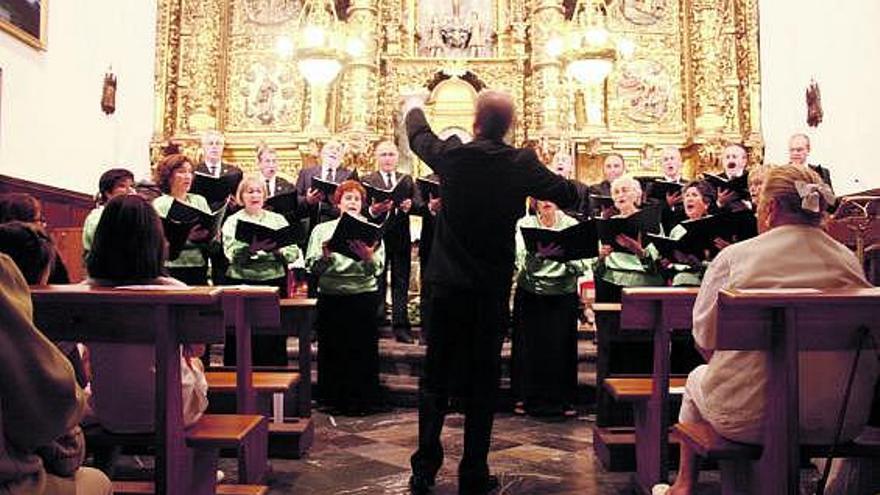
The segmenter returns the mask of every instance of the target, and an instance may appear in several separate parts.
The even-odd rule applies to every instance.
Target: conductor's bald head
[[[513,122],[515,115],[515,110],[512,97],[508,94],[500,91],[488,90],[481,92],[477,98],[475,108],[474,135],[487,139],[501,141]]]

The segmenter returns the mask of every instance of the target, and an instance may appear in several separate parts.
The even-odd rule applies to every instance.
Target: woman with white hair
[[[664,282],[653,259],[643,247],[640,239],[634,239],[624,234],[619,234],[615,241],[626,250],[616,250],[610,245],[602,243],[594,269],[597,302],[620,302],[622,287],[653,286],[663,286]],[[610,218],[628,218],[639,213],[642,194],[642,190],[638,181],[630,176],[622,176],[611,182],[611,193],[616,213]],[[637,220],[640,233],[651,232],[657,234],[660,230],[658,218],[654,215],[641,215]]]

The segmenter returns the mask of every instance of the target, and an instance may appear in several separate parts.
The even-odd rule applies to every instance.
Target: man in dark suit
[[[808,159],[810,151],[810,139],[806,134],[798,133],[790,137],[789,144],[789,163],[793,165],[807,166],[819,175],[825,184],[833,188],[831,178],[831,174],[829,169],[820,165],[809,164]]]
[[[418,250],[420,270],[420,299],[421,333],[420,344],[425,345],[429,337],[430,329],[430,318],[431,308],[430,285],[425,282],[427,267],[433,243],[436,217],[442,206],[442,200],[440,196],[426,195],[422,194],[421,190],[417,187],[414,201],[413,212],[422,218]],[[433,172],[424,178],[432,181],[439,182],[441,178]]]
[[[626,166],[623,156],[617,153],[611,153],[606,156],[603,161],[603,172],[604,180],[589,187],[588,195],[595,196],[610,197],[611,193],[611,182],[623,175],[626,171]],[[591,215],[595,217],[599,217],[603,216],[608,208],[605,202],[591,197],[589,206]]]
[[[533,150],[514,148],[502,142],[513,121],[515,112],[512,97],[500,92],[484,91],[477,97],[474,124],[474,141],[464,145],[456,136],[442,141],[431,131],[417,97],[409,98],[404,113],[410,148],[440,176],[443,205],[438,214],[426,281],[432,288],[431,329],[419,395],[419,447],[411,459],[413,474],[409,482],[413,493],[426,493],[434,483],[435,476],[442,464],[443,450],[440,437],[450,398],[459,398],[465,415],[464,450],[459,469],[459,493],[485,493],[498,486],[498,479],[490,475],[487,460],[499,377],[501,344],[509,326],[509,297],[514,267],[515,223],[525,212],[525,201],[528,196],[555,202],[562,209],[577,202],[577,189],[573,183],[558,176],[542,164]]]
[[[683,166],[681,154],[678,148],[669,146],[663,149],[661,156],[661,163],[663,175],[662,180],[678,184],[684,187],[688,182],[682,176],[682,168]],[[682,198],[682,193],[666,194],[665,201],[658,206],[661,208],[660,218],[665,232],[670,232],[673,227],[682,221],[686,219]]]
[[[357,172],[340,166],[345,152],[343,144],[335,139],[330,139],[321,148],[319,164],[311,167],[303,168],[298,175],[296,186],[300,216],[309,218],[309,233],[319,223],[339,217],[339,209],[331,204],[330,198],[326,198],[322,192],[311,187],[313,177],[318,177],[337,184],[349,179],[357,180]]]
[[[562,152],[557,152],[552,159],[551,169],[563,178],[570,179],[575,185],[578,192],[578,202],[563,212],[580,221],[587,219],[590,215],[589,186],[575,178],[575,170],[573,158],[570,154]]]
[[[243,175],[242,170],[237,166],[221,161],[225,143],[223,134],[215,130],[204,132],[201,139],[203,159],[196,167],[195,172],[217,178],[222,179],[227,186],[225,190],[228,194],[224,197],[207,198],[212,210],[216,210],[232,200]],[[211,280],[214,285],[224,285],[226,278],[226,273],[229,263],[223,252],[222,247],[218,244],[208,251],[208,255],[211,265]],[[195,193],[199,193],[198,186],[198,178],[193,181]]]
[[[383,141],[376,146],[375,153],[379,169],[364,177],[363,182],[377,188],[389,190],[401,187],[401,197],[405,199],[397,203],[392,200],[381,202],[373,201],[369,208],[369,215],[375,223],[385,223],[386,229],[383,237],[386,258],[385,271],[380,275],[378,291],[380,296],[378,313],[383,323],[386,311],[387,279],[389,270],[391,275],[392,317],[392,328],[397,342],[409,343],[413,342],[407,308],[410,275],[411,271],[411,240],[409,215],[413,206],[415,188],[412,176],[396,171],[399,155],[396,145],[390,141]]]
[[[745,148],[738,144],[729,144],[722,152],[721,160],[723,169],[720,175],[725,179],[729,180],[744,176],[747,181],[748,173],[746,167],[748,160],[747,152]],[[733,212],[754,209],[747,189],[744,191],[736,191],[731,189],[719,188],[716,201],[718,208],[723,211]]]
[[[295,186],[283,178],[277,175],[278,166],[277,155],[276,151],[267,145],[260,145],[257,150],[258,167],[267,187],[267,197],[272,197],[278,195],[295,192]]]

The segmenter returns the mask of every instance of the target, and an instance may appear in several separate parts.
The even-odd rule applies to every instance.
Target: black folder
[[[538,245],[544,245],[555,244],[561,248],[563,252],[561,256],[547,258],[554,261],[563,262],[594,257],[598,255],[598,240],[595,221],[587,221],[566,228],[562,230],[553,230],[544,228],[522,227],[521,231],[527,250],[534,253],[538,251]]]
[[[396,206],[408,198],[406,189],[403,185],[403,181],[399,181],[394,188],[390,190],[374,186],[370,184],[363,183],[367,193],[367,204],[371,204],[373,202],[382,202],[391,199]]]
[[[343,213],[340,218],[328,245],[330,250],[350,258],[356,261],[362,261],[349,247],[349,241],[359,240],[368,245],[373,245],[383,237],[383,227],[357,218],[347,213]]]
[[[682,227],[686,229],[685,235],[676,240],[650,234],[648,236],[649,241],[654,243],[661,255],[673,260],[673,254],[676,250],[686,254],[691,254],[702,260],[713,258],[719,251],[714,241],[717,237],[730,243],[734,243],[748,239],[757,235],[757,223],[754,214],[750,211],[739,212],[711,215],[698,219],[681,222]]]
[[[247,244],[258,242],[272,241],[277,248],[283,247],[295,244],[303,238],[297,225],[290,225],[277,229],[275,229],[244,220],[239,219],[236,225],[235,236],[236,239]]]
[[[741,176],[732,179],[728,179],[720,175],[709,173],[704,173],[703,175],[704,179],[718,189],[726,189],[735,192],[740,198],[749,198],[748,180],[748,176],[745,171]]]
[[[666,204],[666,199],[668,194],[682,193],[683,185],[677,182],[673,182],[662,179],[654,178],[645,184],[647,197],[658,200],[664,204]]]
[[[296,211],[298,202],[296,190],[288,193],[278,194],[269,198],[265,202],[265,209],[281,214],[291,213]]]
[[[654,215],[654,211],[646,209],[638,212],[626,218],[616,217],[606,219],[598,218],[594,219],[598,237],[602,244],[611,245],[615,251],[630,252],[625,248],[616,241],[617,235],[622,234],[636,240],[640,240],[640,235],[645,229],[645,224],[648,219]]]
[[[313,176],[311,183],[311,188],[321,191],[324,194],[326,202],[330,202],[339,184],[334,182],[325,180],[317,176]]]
[[[440,198],[440,185],[439,181],[434,180],[423,177],[416,178],[416,180],[421,196],[424,201],[427,201],[432,198]]]
[[[201,172],[195,172],[193,178],[191,192],[203,196],[212,206],[226,201],[229,196],[235,194],[235,189],[242,178],[240,173],[235,173],[223,175],[218,178]]]
[[[604,210],[614,208],[614,199],[610,196],[593,194],[589,194],[590,207],[594,214],[600,213]]]
[[[164,234],[169,246],[169,254],[168,259],[173,261],[178,258],[193,228],[200,226],[208,230],[210,234],[209,239],[216,238],[226,212],[226,204],[213,213],[208,213],[177,200],[174,200],[166,215],[162,220]]]

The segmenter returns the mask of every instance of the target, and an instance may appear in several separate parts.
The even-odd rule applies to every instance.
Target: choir
[[[308,271],[311,295],[317,296],[318,398],[329,412],[351,415],[367,414],[379,407],[379,325],[390,323],[399,342],[414,343],[408,306],[411,257],[410,215],[422,216],[419,252],[423,281],[430,256],[440,267],[448,253],[436,255],[434,224],[439,212],[447,207],[440,175],[416,179],[396,169],[399,151],[391,140],[376,144],[376,169],[359,180],[357,171],[343,167],[344,145],[334,138],[324,143],[316,165],[302,169],[294,185],[278,175],[277,152],[263,143],[256,150],[257,174],[250,175],[222,161],[223,135],[212,131],[203,137],[204,160],[198,164],[180,153],[163,157],[156,169],[156,182],[163,194],[149,202],[134,194],[134,174],[123,168],[110,169],[99,178],[95,209],[86,217],[81,238],[89,285],[270,285],[286,298],[293,269]],[[521,414],[561,417],[572,414],[577,384],[577,327],[584,310],[580,284],[593,282],[596,302],[619,302],[623,288],[669,286],[718,287],[735,275],[740,286],[818,287],[834,278],[854,287],[867,284],[857,266],[835,241],[817,233],[820,217],[834,202],[827,168],[807,164],[809,138],[799,133],[790,140],[791,166],[748,165],[747,149],[733,142],[720,154],[720,172],[689,181],[682,178],[682,157],[678,148],[663,149],[661,176],[637,178],[627,174],[624,157],[613,153],[604,157],[602,182],[588,186],[574,179],[572,156],[559,152],[546,167],[569,182],[578,199],[561,207],[550,200],[534,200],[532,209],[516,206],[515,259],[510,267],[476,267],[467,277],[513,274],[511,387]],[[93,420],[116,432],[149,431],[153,420],[149,345],[95,344],[84,369],[81,349],[61,346],[83,387],[91,381]],[[747,396],[762,367],[747,356],[718,355],[689,378],[681,418],[717,421],[726,437],[755,442],[761,405]],[[32,284],[65,268],[44,229],[39,203],[24,194],[0,194],[0,246]],[[186,423],[193,423],[208,406],[199,346],[187,347],[180,353]],[[522,229],[562,230],[578,225],[592,234],[596,256],[569,259],[562,244],[525,243]],[[805,245],[823,262],[779,272],[777,281],[769,282],[761,264],[778,253],[778,259]],[[254,336],[254,364],[287,365],[286,336]],[[849,438],[865,423],[877,370],[865,368],[859,378],[856,412],[848,418]],[[429,292],[445,283],[422,283],[421,344],[431,339],[432,322],[445,321],[430,304],[437,299]],[[698,345],[711,351],[711,325],[705,322],[713,305],[703,300],[695,324]],[[374,241],[338,229],[344,215],[375,226],[380,234]],[[679,480],[669,493],[689,493],[696,469],[690,459],[683,459]],[[5,255],[2,260],[4,284],[19,281]],[[819,195],[818,206],[805,214],[800,203],[806,195]],[[810,418],[824,434],[829,420],[818,409]],[[472,249],[470,256],[482,255],[487,246],[473,246],[461,238],[459,249]],[[332,238],[346,234],[347,250],[334,251]],[[235,345],[224,346],[226,365],[235,365]],[[738,358],[748,365],[748,374],[729,373]],[[497,206],[478,197],[468,205],[475,209]],[[105,393],[121,375],[130,386]],[[391,322],[385,322],[387,291],[391,289]],[[749,274],[734,274],[731,265],[755,267]],[[795,275],[823,267],[806,280]],[[781,227],[756,239],[748,240],[773,226]],[[317,187],[316,180],[331,184],[336,190]],[[54,425],[45,435],[64,433]]]

